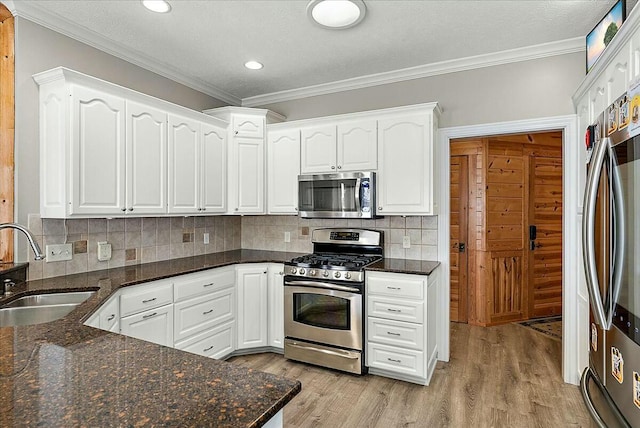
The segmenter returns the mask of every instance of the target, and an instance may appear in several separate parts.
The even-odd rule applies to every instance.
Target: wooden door
[[[450,156],[450,163],[450,317],[451,321],[466,323],[468,319],[467,298],[468,272],[468,254],[466,246],[468,245],[468,223],[469,207],[468,156]]]
[[[529,251],[530,275],[529,280],[530,284],[529,317],[540,317],[558,315],[562,315],[562,214],[563,210],[562,201],[563,196],[562,181],[562,159],[558,157],[552,157],[532,156],[530,162],[530,204],[529,223],[536,227],[536,239],[530,241]]]

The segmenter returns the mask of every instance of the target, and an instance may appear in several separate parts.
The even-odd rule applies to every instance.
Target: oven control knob
[[[350,279],[351,277],[351,273],[347,272],[344,277],[346,278],[344,279]]]
[[[309,275],[311,276],[315,276],[316,275],[316,271],[314,269],[310,269],[309,271]]]
[[[297,268],[293,267],[291,269],[291,273],[294,274],[296,274],[297,270]]]
[[[339,271],[337,272],[335,272],[334,277],[336,278],[340,278],[341,274]]]
[[[325,270],[324,272],[323,270],[322,276],[326,278],[327,277],[329,276],[329,272]]]
[[[304,270],[306,269],[302,268],[299,270],[299,274],[302,275],[304,275],[306,271]]]

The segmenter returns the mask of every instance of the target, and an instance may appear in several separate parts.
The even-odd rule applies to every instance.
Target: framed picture
[[[614,5],[602,19],[586,37],[586,71],[588,73],[611,41],[626,18],[626,7],[625,0],[619,0]]]

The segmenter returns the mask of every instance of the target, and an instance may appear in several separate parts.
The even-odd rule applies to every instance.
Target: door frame
[[[580,221],[578,206],[580,192],[579,185],[579,168],[584,167],[578,163],[579,143],[577,132],[577,114],[551,117],[442,128],[438,132],[438,142],[435,155],[435,175],[439,178],[438,215],[438,250],[442,281],[438,299],[437,334],[438,360],[449,361],[450,353],[450,318],[449,313],[450,273],[449,246],[450,208],[449,204],[450,192],[449,174],[450,140],[459,138],[556,130],[563,131],[563,272],[563,298],[562,368],[564,383],[579,384],[581,358],[579,350],[587,352],[588,343],[578,343],[579,336],[583,342],[585,335],[579,335],[578,308],[580,268],[578,264],[580,251],[577,245],[572,245],[580,242],[578,232]]]

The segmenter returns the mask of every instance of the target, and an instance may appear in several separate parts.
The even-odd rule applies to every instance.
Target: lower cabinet
[[[224,358],[232,353],[235,349],[235,321],[232,320],[207,330],[175,344],[175,348],[196,354],[216,359]]]
[[[384,272],[366,272],[366,313],[366,358],[370,373],[407,381],[424,385],[428,385],[434,370],[437,358],[436,336],[437,270],[429,276],[401,274]]]
[[[237,315],[238,338],[237,345],[237,349],[244,349],[268,346],[268,314],[267,310],[268,300],[268,267],[265,263],[255,265],[242,265],[237,267],[236,272],[236,283],[238,308]]]
[[[268,267],[268,302],[267,306],[268,318],[268,346],[279,349],[284,351],[284,266],[281,264],[270,264]]]
[[[120,330],[121,334],[166,346],[174,346],[173,335],[173,303],[160,307],[147,310],[136,314],[121,318],[120,325]]]

